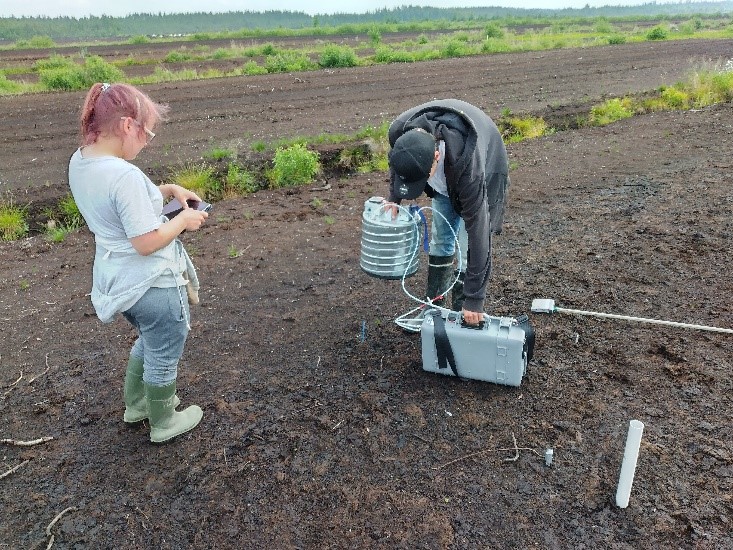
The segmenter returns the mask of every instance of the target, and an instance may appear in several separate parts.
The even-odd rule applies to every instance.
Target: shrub
[[[250,75],[267,74],[268,70],[264,67],[260,66],[257,62],[253,60],[249,60],[243,65],[242,70],[243,74]]]
[[[304,53],[288,51],[278,54],[267,56],[265,66],[268,73],[295,72],[310,70],[315,68],[315,64],[310,61]]]
[[[648,31],[646,35],[647,40],[665,40],[668,36],[668,29],[661,25],[657,25]]]
[[[260,50],[262,56],[276,55],[278,52],[277,48],[273,45],[273,44],[270,43],[263,45]]]
[[[682,90],[674,87],[667,87],[662,90],[660,95],[665,105],[672,109],[684,109],[688,107],[690,98],[689,99],[689,94]]]
[[[233,163],[229,163],[227,173],[225,179],[225,183],[224,196],[234,196],[253,193],[258,189],[254,174],[247,170],[241,168]]]
[[[441,50],[441,57],[448,58],[459,57],[467,54],[467,49],[465,44],[459,41],[455,40],[450,40]]]
[[[325,68],[353,67],[358,65],[357,57],[353,49],[348,46],[339,46],[335,44],[330,44],[325,47],[321,56],[319,64]]]
[[[608,44],[610,45],[614,45],[623,44],[626,42],[626,38],[622,35],[613,35],[608,37]]]
[[[39,81],[46,89],[53,90],[58,90],[69,91],[83,89],[85,85],[84,70],[79,66],[75,65],[67,68],[50,69],[41,71],[39,75]]]
[[[49,60],[39,72],[39,81],[46,89],[70,91],[87,88],[96,82],[112,82],[121,80],[124,75],[121,71],[98,56],[86,57],[84,65],[78,65],[67,59],[56,56]]]
[[[504,31],[498,24],[491,22],[483,29],[487,39],[493,38],[500,39],[504,37]]]
[[[509,143],[515,143],[527,139],[540,137],[547,133],[547,127],[544,119],[536,117],[528,117],[524,118],[512,116],[510,112],[505,112],[500,120],[498,125],[501,131],[503,139]]]
[[[19,239],[27,234],[28,230],[28,226],[26,220],[26,210],[12,204],[12,202],[0,203],[0,239],[7,241]]]
[[[317,152],[308,150],[303,143],[298,143],[286,148],[280,147],[276,150],[273,162],[274,167],[272,172],[273,184],[276,187],[291,186],[310,183],[313,179],[320,169],[319,156]]]
[[[86,58],[84,67],[85,83],[84,87],[88,87],[97,82],[112,82],[121,81],[124,77],[123,72],[113,65],[105,61],[99,55]]]
[[[712,78],[712,86],[720,98],[720,101],[730,101],[733,97],[733,71],[724,71],[713,75]]]
[[[380,43],[382,39],[381,33],[378,27],[374,26],[369,29],[368,34],[372,45],[376,45]]]
[[[733,95],[733,72],[728,64],[727,65],[722,68],[718,66],[706,67],[695,72],[692,76],[687,89],[691,98],[691,102],[695,108],[700,108],[720,102],[729,100]]]
[[[621,98],[613,98],[600,105],[593,106],[591,109],[589,124],[598,126],[605,125],[618,120],[633,117],[632,103],[629,98],[619,99]]]

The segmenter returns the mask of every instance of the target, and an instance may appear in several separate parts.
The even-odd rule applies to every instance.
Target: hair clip
[[[107,91],[110,87],[111,85],[108,83],[103,83],[101,87],[101,91],[102,93]]]

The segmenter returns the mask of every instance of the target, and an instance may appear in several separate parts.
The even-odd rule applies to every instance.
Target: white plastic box
[[[455,367],[459,377],[485,381],[512,386],[519,386],[525,373],[534,342],[534,334],[529,335],[530,327],[526,325],[527,331],[513,318],[484,315],[484,321],[481,328],[470,328],[462,325],[460,313],[443,311],[440,317],[444,319],[445,332],[456,363]],[[441,368],[439,362],[439,354],[436,345],[436,330],[434,314],[435,310],[427,310],[421,328],[423,370],[455,377],[453,369],[449,366]]]

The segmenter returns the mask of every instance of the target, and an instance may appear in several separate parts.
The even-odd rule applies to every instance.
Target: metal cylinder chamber
[[[391,213],[385,210],[383,197],[372,197],[365,202],[362,223],[361,251],[360,266],[364,272],[374,277],[386,279],[400,279],[414,274],[418,268],[419,256],[416,252],[420,237],[419,221],[402,209],[400,209],[397,217],[393,220]]]

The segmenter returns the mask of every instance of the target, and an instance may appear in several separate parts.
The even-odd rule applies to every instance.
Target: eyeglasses
[[[131,120],[143,128],[147,138],[146,140],[146,144],[148,144],[152,142],[156,135],[155,133],[148,129],[145,125],[134,119]],[[124,117],[119,117],[123,120],[124,120],[132,117],[126,117],[122,116]]]
[[[147,138],[146,143],[148,143],[152,142],[156,135],[156,134],[151,131],[147,127],[143,126],[143,128],[146,134]]]

